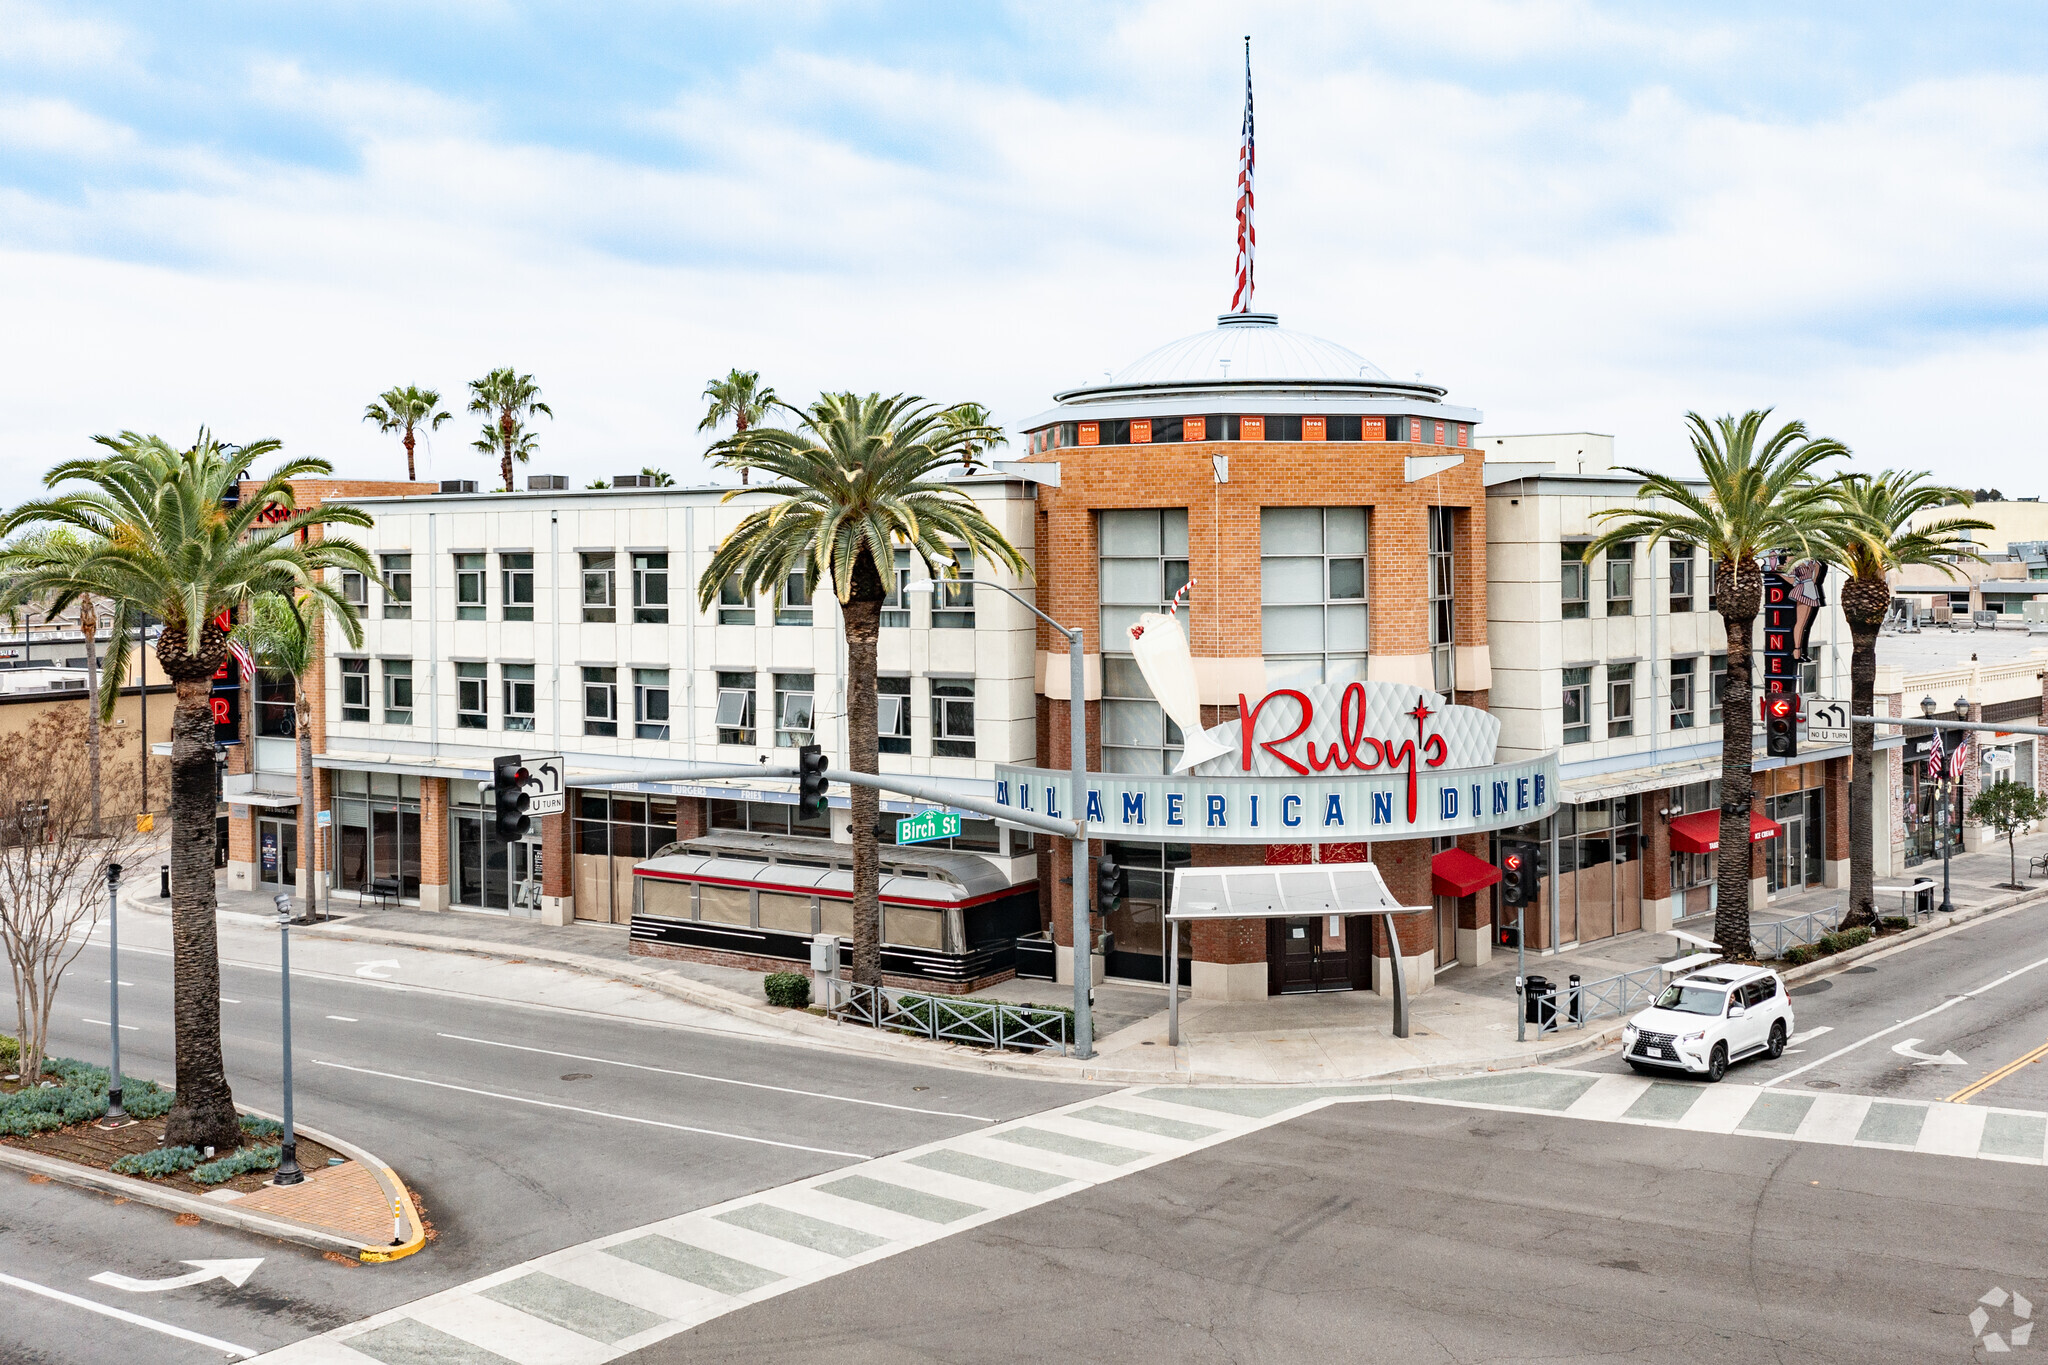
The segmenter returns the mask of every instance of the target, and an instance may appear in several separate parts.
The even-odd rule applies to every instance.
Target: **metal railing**
[[[1758,956],[1765,959],[1781,958],[1787,948],[1817,942],[1822,936],[1835,930],[1839,925],[1842,913],[1842,904],[1839,899],[1833,906],[1783,920],[1751,925],[1751,934]]]
[[[1625,1015],[1654,1003],[1666,980],[1662,967],[1649,967],[1586,982],[1572,978],[1563,984],[1546,982],[1544,993],[1531,995],[1523,985],[1517,987],[1517,1003],[1526,1020],[1535,1023],[1538,1033],[1554,1032],[1564,1027],[1582,1027],[1595,1018]]]
[[[1069,1053],[1071,1024],[1069,1014],[1061,1009],[969,998],[958,998],[859,984],[819,975],[823,1005],[830,1019],[974,1046]]]

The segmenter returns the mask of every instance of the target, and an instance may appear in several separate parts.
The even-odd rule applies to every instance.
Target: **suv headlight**
[[[1695,1042],[1703,1040],[1707,1035],[1705,1030],[1690,1033],[1682,1036],[1679,1041],[1687,1043]]]
[[[1623,1036],[1625,1041],[1633,1041],[1637,1036],[1638,1031],[1636,1027],[1632,1022],[1624,1025]]]

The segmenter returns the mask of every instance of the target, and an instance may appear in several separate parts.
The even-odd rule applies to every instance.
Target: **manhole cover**
[[[1857,966],[1845,970],[1844,974],[1873,974],[1877,972],[1877,968],[1869,966]]]
[[[1825,1090],[1839,1088],[1840,1083],[1828,1080],[1811,1080],[1805,1084],[1810,1088]]]
[[[579,1081],[593,1078],[591,1073],[563,1073],[560,1078],[563,1081]]]
[[[1793,996],[1806,996],[1824,992],[1832,988],[1832,981],[1823,980],[1792,988],[1787,993]]]

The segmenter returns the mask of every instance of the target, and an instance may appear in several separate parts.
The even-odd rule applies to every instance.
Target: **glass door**
[[[258,847],[259,881],[262,885],[291,890],[296,884],[296,847],[297,825],[295,819],[265,816],[258,819]]]

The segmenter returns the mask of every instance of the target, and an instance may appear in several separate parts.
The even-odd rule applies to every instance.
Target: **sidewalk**
[[[1607,1046],[1621,1023],[1615,1018],[1518,1042],[1514,1014],[1515,954],[1497,950],[1488,965],[1447,970],[1412,1000],[1410,1038],[1393,1038],[1391,999],[1361,991],[1228,1002],[1182,1000],[1180,1047],[1167,1046],[1167,997],[1163,987],[1113,982],[1096,990],[1096,1057],[1086,1062],[1050,1055],[998,1053],[836,1024],[815,1015],[766,1006],[759,971],[632,955],[626,926],[590,923],[550,928],[529,920],[461,910],[358,909],[343,895],[334,922],[295,928],[295,934],[553,965],[657,990],[680,1000],[823,1046],[926,1063],[1056,1078],[1124,1083],[1313,1083],[1435,1075],[1536,1065]],[[1560,982],[1575,973],[1588,982],[1672,959],[1691,950],[1667,933],[1635,932],[1556,954],[1528,956],[1526,970]],[[1958,918],[2048,893],[2048,883],[2021,894],[1999,888],[2010,872],[2003,843],[1952,860],[1951,877]],[[1828,888],[1779,897],[1752,912],[1757,924],[1836,905],[1847,890]],[[978,994],[1017,1003],[1070,1005],[1072,988],[1050,982],[1013,980]],[[238,920],[271,923],[275,914],[267,894],[221,890],[221,911]],[[2048,853],[2048,831],[2019,840],[2022,877],[2030,855]],[[145,912],[168,912],[157,897],[134,895],[123,902]],[[1700,937],[1712,937],[1710,918],[1679,926]],[[1937,861],[1914,869],[1912,875],[1941,878]],[[1814,975],[1832,969],[1823,962],[1801,972]]]

